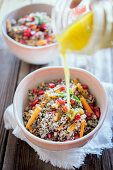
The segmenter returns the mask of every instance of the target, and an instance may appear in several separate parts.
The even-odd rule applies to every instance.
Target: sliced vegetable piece
[[[60,113],[58,112],[54,114],[56,115],[53,117],[53,120],[56,122],[58,119],[60,115]]]
[[[67,131],[71,133],[72,132],[73,132],[76,126],[74,122],[72,125],[67,128]]]
[[[82,97],[80,99],[82,103],[82,104],[85,109],[86,110],[91,113],[93,113],[93,112],[89,105],[85,99],[86,98]]]
[[[85,124],[85,122],[82,122],[81,124],[80,137],[80,138],[83,137],[84,130]]]
[[[63,122],[58,128],[58,131],[61,131],[63,126]]]
[[[29,129],[29,128],[33,123],[40,112],[41,110],[42,109],[38,106],[37,106],[34,111],[26,126],[27,129]]]
[[[77,86],[81,93],[85,98],[88,98],[88,96],[84,89],[83,88],[79,82],[77,85]]]
[[[78,80],[76,79],[74,79],[74,84],[75,86],[78,82]]]

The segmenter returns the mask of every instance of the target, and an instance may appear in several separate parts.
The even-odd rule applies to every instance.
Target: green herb
[[[73,98],[74,98],[76,102],[81,103],[81,102],[78,97],[73,94],[75,93],[70,92],[72,93],[70,93]]]
[[[40,23],[40,17],[39,16],[35,16],[36,20],[37,18],[39,23]]]
[[[59,91],[58,96],[65,97],[67,96],[67,94],[62,92],[60,92]]]

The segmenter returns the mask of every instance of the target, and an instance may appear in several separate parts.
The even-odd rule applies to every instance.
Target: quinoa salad
[[[6,22],[7,33],[11,38],[20,43],[25,45],[32,46],[42,46],[56,42],[56,40],[51,27],[51,18],[44,12],[38,12],[34,13],[31,13],[28,15],[23,16],[23,17],[16,20],[15,19],[11,19],[9,22],[8,18]]]
[[[84,136],[91,132],[97,125],[101,114],[100,109],[97,105],[96,100],[93,94],[91,94],[89,89],[87,85],[86,84],[82,84],[77,80],[79,79],[71,79],[70,82],[70,110],[68,110],[67,105],[67,98],[65,80],[59,79],[60,80],[56,80],[49,82],[43,82],[37,87],[28,91],[28,100],[25,108],[23,114],[23,118],[24,124],[27,130],[34,135],[43,139],[51,141],[62,142],[73,140],[75,140]]]

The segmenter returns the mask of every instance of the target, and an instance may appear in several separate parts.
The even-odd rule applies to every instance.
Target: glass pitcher
[[[76,8],[70,9],[70,5],[72,1],[73,0],[58,0],[52,12],[52,20],[53,30],[57,37],[63,33],[69,26],[75,22],[84,15],[85,15],[91,12],[93,15],[93,26],[90,38],[89,38],[88,42],[85,47],[79,50],[72,50],[71,52],[75,51],[74,52],[82,54],[91,54],[95,52],[100,49],[106,48],[113,47],[113,0],[93,0],[91,1],[87,0],[83,0]],[[68,44],[72,42],[70,40],[67,44],[68,47]],[[87,26],[87,31],[89,31],[88,28]],[[67,51],[68,53],[68,48]]]

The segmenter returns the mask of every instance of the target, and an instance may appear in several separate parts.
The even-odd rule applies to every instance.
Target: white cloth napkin
[[[108,83],[103,83],[104,87],[107,92],[109,99],[109,110],[105,120],[101,128],[96,136],[90,141],[87,144],[80,148],[75,148],[63,151],[51,151],[44,149],[38,147],[31,143],[24,135],[18,126],[15,120],[13,112],[13,106],[11,105],[7,108],[4,114],[4,118],[5,126],[6,129],[13,129],[13,131],[12,133],[18,138],[25,141],[36,151],[42,161],[49,162],[54,166],[56,166],[60,168],[69,169],[73,169],[73,167],[79,168],[84,162],[84,161],[86,154],[101,154],[103,149],[106,148],[110,148],[113,146],[112,143],[112,119],[113,107],[112,103],[113,99],[113,85]]]

